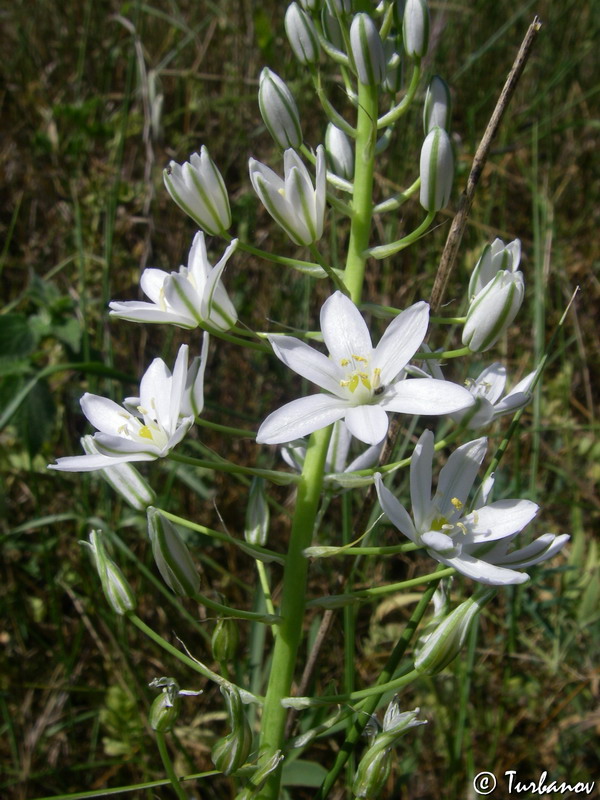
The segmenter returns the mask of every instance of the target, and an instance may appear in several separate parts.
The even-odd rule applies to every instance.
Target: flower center
[[[352,354],[350,358],[344,358],[340,360],[341,367],[347,371],[344,378],[340,380],[340,386],[348,390],[353,400],[357,405],[370,402],[374,395],[382,394],[384,388],[381,384],[381,369],[377,367],[370,370],[369,359],[360,355]]]

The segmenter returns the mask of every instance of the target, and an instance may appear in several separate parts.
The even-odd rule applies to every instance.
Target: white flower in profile
[[[136,301],[112,301],[109,305],[112,316],[134,322],[168,323],[189,329],[208,325],[220,330],[227,330],[234,326],[237,320],[237,313],[222,284],[221,277],[229,258],[237,247],[238,239],[233,240],[214,268],[208,261],[204,232],[200,231],[195,235],[189,255],[187,267],[180,267],[179,272],[166,272],[152,267],[143,271],[140,286],[152,302]]]
[[[546,534],[520,549],[508,553],[510,543],[534,517],[539,507],[529,500],[508,499],[486,504],[493,481],[488,481],[481,495],[480,507],[466,514],[467,499],[487,449],[487,439],[481,438],[466,443],[453,452],[440,473],[437,489],[433,497],[431,488],[434,439],[432,432],[426,430],[419,439],[411,460],[410,473],[410,489],[413,518],[384,485],[380,474],[376,475],[375,482],[381,507],[395,527],[416,544],[425,548],[431,557],[472,579],[488,585],[518,584],[527,581],[530,576],[517,570],[549,559],[563,547],[569,536]]]
[[[329,358],[302,341],[285,335],[270,335],[269,339],[276,355],[290,368],[327,392],[295,400],[269,415],[258,430],[257,443],[282,444],[309,434],[343,418],[351,434],[367,444],[376,444],[384,439],[388,428],[387,411],[422,415],[441,415],[473,406],[474,398],[466,389],[448,382],[429,378],[405,379],[404,369],[423,341],[428,326],[429,306],[423,302],[416,303],[397,316],[388,327],[377,347],[373,348],[368,327],[354,303],[340,292],[335,292],[323,305],[321,312],[321,328],[324,341],[330,353]]]
[[[291,148],[284,151],[284,179],[280,178],[274,171],[252,158],[249,161],[249,172],[252,186],[270,215],[286,232],[296,245],[310,245],[321,238],[323,231],[326,191],[326,165],[324,146],[319,145],[316,152],[316,176],[314,186],[306,167],[296,152]]]
[[[188,345],[181,345],[172,374],[162,359],[158,358],[153,361],[140,381],[140,397],[127,398],[122,406],[107,398],[87,393],[81,399],[82,410],[87,418],[98,430],[93,437],[93,452],[79,456],[59,458],[50,468],[62,471],[85,472],[109,468],[119,463],[139,461],[150,461],[166,456],[183,438],[194,422],[194,414],[199,413],[203,404],[202,384],[207,353],[208,339],[206,334],[202,354],[188,371]]]

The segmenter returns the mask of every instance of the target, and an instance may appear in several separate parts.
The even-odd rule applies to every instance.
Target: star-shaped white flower
[[[205,335],[202,357],[195,360],[188,371],[188,345],[181,345],[172,374],[162,359],[158,358],[153,361],[140,382],[140,397],[127,398],[122,406],[107,398],[87,393],[81,399],[82,410],[87,418],[98,430],[93,437],[94,452],[85,455],[60,458],[49,468],[64,471],[85,472],[108,468],[120,463],[138,461],[151,461],[167,455],[183,438],[194,422],[194,418],[203,408],[203,377],[209,337]]]
[[[465,513],[468,496],[487,449],[487,440],[482,438],[466,443],[453,452],[440,473],[437,489],[432,499],[431,492],[434,439],[432,431],[425,431],[420,438],[412,457],[410,469],[410,489],[413,518],[383,484],[381,475],[376,475],[375,482],[381,507],[392,523],[414,543],[425,548],[431,557],[472,579],[488,585],[502,585],[524,583],[530,576],[515,570],[548,560],[563,547],[570,536],[545,534],[519,550],[508,552],[510,543],[534,517],[539,507],[529,500],[506,499],[485,505],[492,482],[485,487],[481,506],[469,513]]]
[[[189,254],[187,267],[180,267],[179,272],[168,273],[162,270],[151,268],[144,270],[140,283],[142,289],[151,301],[114,301],[110,303],[111,316],[136,322],[167,323],[190,329],[206,325],[222,330],[228,330],[236,323],[237,313],[222,284],[221,277],[229,258],[236,248],[238,240],[233,240],[222,257],[214,267],[208,262],[204,233],[200,230],[194,238]]]
[[[368,444],[376,444],[384,439],[388,428],[387,411],[421,415],[439,415],[451,413],[473,405],[475,399],[466,389],[448,382],[427,378],[406,380],[402,372],[423,341],[428,326],[429,306],[423,302],[416,303],[396,317],[388,327],[376,348],[373,348],[367,325],[353,302],[340,292],[336,292],[324,304],[321,310],[321,327],[324,341],[330,353],[329,358],[300,340],[283,335],[270,335],[269,339],[276,355],[289,367],[325,390],[326,394],[318,394],[295,400],[269,415],[258,431],[257,442],[268,444],[283,444],[309,434],[343,418],[352,436]]]

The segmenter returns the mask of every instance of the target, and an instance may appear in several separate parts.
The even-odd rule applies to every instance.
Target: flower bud
[[[305,11],[315,11],[319,9],[322,0],[300,0],[300,4]]]
[[[493,346],[507,329],[514,319],[522,303],[524,295],[524,280],[521,271],[511,272],[507,270],[500,270],[496,275],[475,297],[469,307],[465,324],[463,330],[462,341],[472,352],[483,352]]]
[[[181,700],[177,692],[171,693],[163,692],[156,697],[151,706],[149,714],[149,722],[152,729],[161,732],[167,732],[172,730],[180,712],[181,704]]]
[[[375,746],[368,749],[362,758],[357,768],[352,786],[352,792],[355,798],[366,798],[370,800],[379,796],[390,774],[393,754],[391,749],[381,748]]]
[[[403,58],[398,48],[399,40],[396,36],[389,36],[384,43],[384,50],[386,62],[386,74],[382,86],[383,89],[391,94],[395,95],[402,89],[403,83]]]
[[[246,541],[253,545],[265,546],[268,534],[270,518],[270,512],[265,489],[265,483],[263,478],[258,477],[254,477],[251,484],[246,512],[244,536]]]
[[[435,127],[428,134],[422,147],[420,159],[420,175],[421,179],[420,198],[421,205],[429,212],[439,211],[448,204],[451,193],[454,174],[454,159],[451,142],[445,130],[439,127]]]
[[[481,610],[494,595],[496,590],[486,590],[468,599],[462,603],[440,622],[434,630],[421,636],[417,643],[415,650],[415,669],[423,674],[430,675],[437,674],[453,661],[460,651],[475,619]]]
[[[497,238],[490,244],[486,244],[478,261],[472,273],[469,283],[469,298],[473,299],[496,275],[499,270],[506,270],[516,272],[520,264],[521,250],[521,244],[519,239],[515,239],[506,246],[501,239]]]
[[[344,43],[344,39],[341,27],[337,17],[331,10],[327,4],[322,7],[321,20],[323,32],[326,39],[337,51],[343,52],[345,48]]]
[[[90,549],[101,583],[105,597],[115,613],[122,615],[135,609],[136,601],[133,591],[119,568],[108,556],[106,552],[101,532],[93,530],[89,535],[89,542],[81,542],[81,544]]]
[[[147,512],[149,537],[151,542],[155,562],[163,579],[173,592],[180,596],[187,597],[192,597],[197,594],[200,586],[200,578],[187,548],[173,524],[162,515],[156,508],[150,507]]]
[[[326,130],[325,141],[326,156],[332,171],[340,177],[351,180],[354,172],[354,157],[353,148],[349,138],[342,130],[331,123],[329,123]]]
[[[235,800],[255,800],[270,774],[276,770],[284,757],[283,753],[279,750],[269,753],[268,751],[262,754],[256,763],[251,765],[253,771],[250,778],[247,781],[246,788],[237,794]]]
[[[276,143],[282,150],[289,148],[298,149],[302,143],[302,134],[298,109],[295,101],[289,89],[282,79],[265,66],[260,75],[258,99],[261,116],[269,132]]]
[[[382,42],[376,25],[367,13],[358,13],[353,18],[350,30],[350,44],[351,54],[359,81],[363,84],[369,86],[380,85],[386,76],[386,61]]]
[[[239,692],[232,684],[223,684],[220,689],[225,699],[231,732],[216,743],[212,751],[212,759],[215,767],[226,775],[233,773],[246,762],[252,743],[252,732],[245,715]]]
[[[406,54],[412,58],[421,58],[427,53],[429,38],[429,12],[427,0],[406,0],[403,17],[403,30],[404,46]]]
[[[286,32],[292,50],[300,63],[306,65],[316,63],[319,58],[320,48],[317,31],[313,22],[309,15],[299,7],[297,3],[293,1],[286,11],[284,23]]]
[[[125,462],[100,470],[100,474],[115,491],[121,495],[130,506],[139,511],[144,511],[150,505],[156,502],[156,495],[154,491],[132,464]],[[87,435],[81,438],[82,447],[86,454],[91,455],[100,453],[95,444],[93,436]]]
[[[195,153],[181,166],[172,160],[163,172],[164,183],[171,197],[183,211],[191,217],[201,229],[212,235],[221,234],[231,226],[231,214],[228,196],[222,176],[210,157],[207,148],[202,145],[200,155]]]
[[[424,104],[423,115],[423,121],[424,131],[426,135],[435,127],[439,127],[448,130],[450,121],[451,105],[451,99],[449,87],[441,77],[436,75],[432,79],[427,90]]]
[[[218,620],[212,633],[211,642],[212,651],[214,659],[220,664],[225,664],[235,658],[239,639],[238,630],[238,624],[232,619],[227,617]]]

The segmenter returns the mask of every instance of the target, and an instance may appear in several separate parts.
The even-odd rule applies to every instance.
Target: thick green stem
[[[275,644],[261,727],[260,753],[269,756],[282,748],[283,744],[287,711],[281,704],[281,700],[290,694],[299,645],[301,639],[306,598],[306,586],[308,562],[302,551],[311,543],[321,495],[325,460],[331,429],[327,428],[316,432],[311,436],[298,489],[298,495],[283,579],[283,589],[280,610],[281,619]],[[258,797],[262,800],[276,800],[279,793],[280,771],[276,770],[269,778]]]
[[[357,131],[355,154],[354,192],[352,203],[351,231],[344,280],[352,300],[356,303],[360,302],[366,262],[365,252],[368,248],[372,222],[373,204],[372,196],[375,148],[377,136],[377,115],[378,111],[377,90],[359,83]]]

